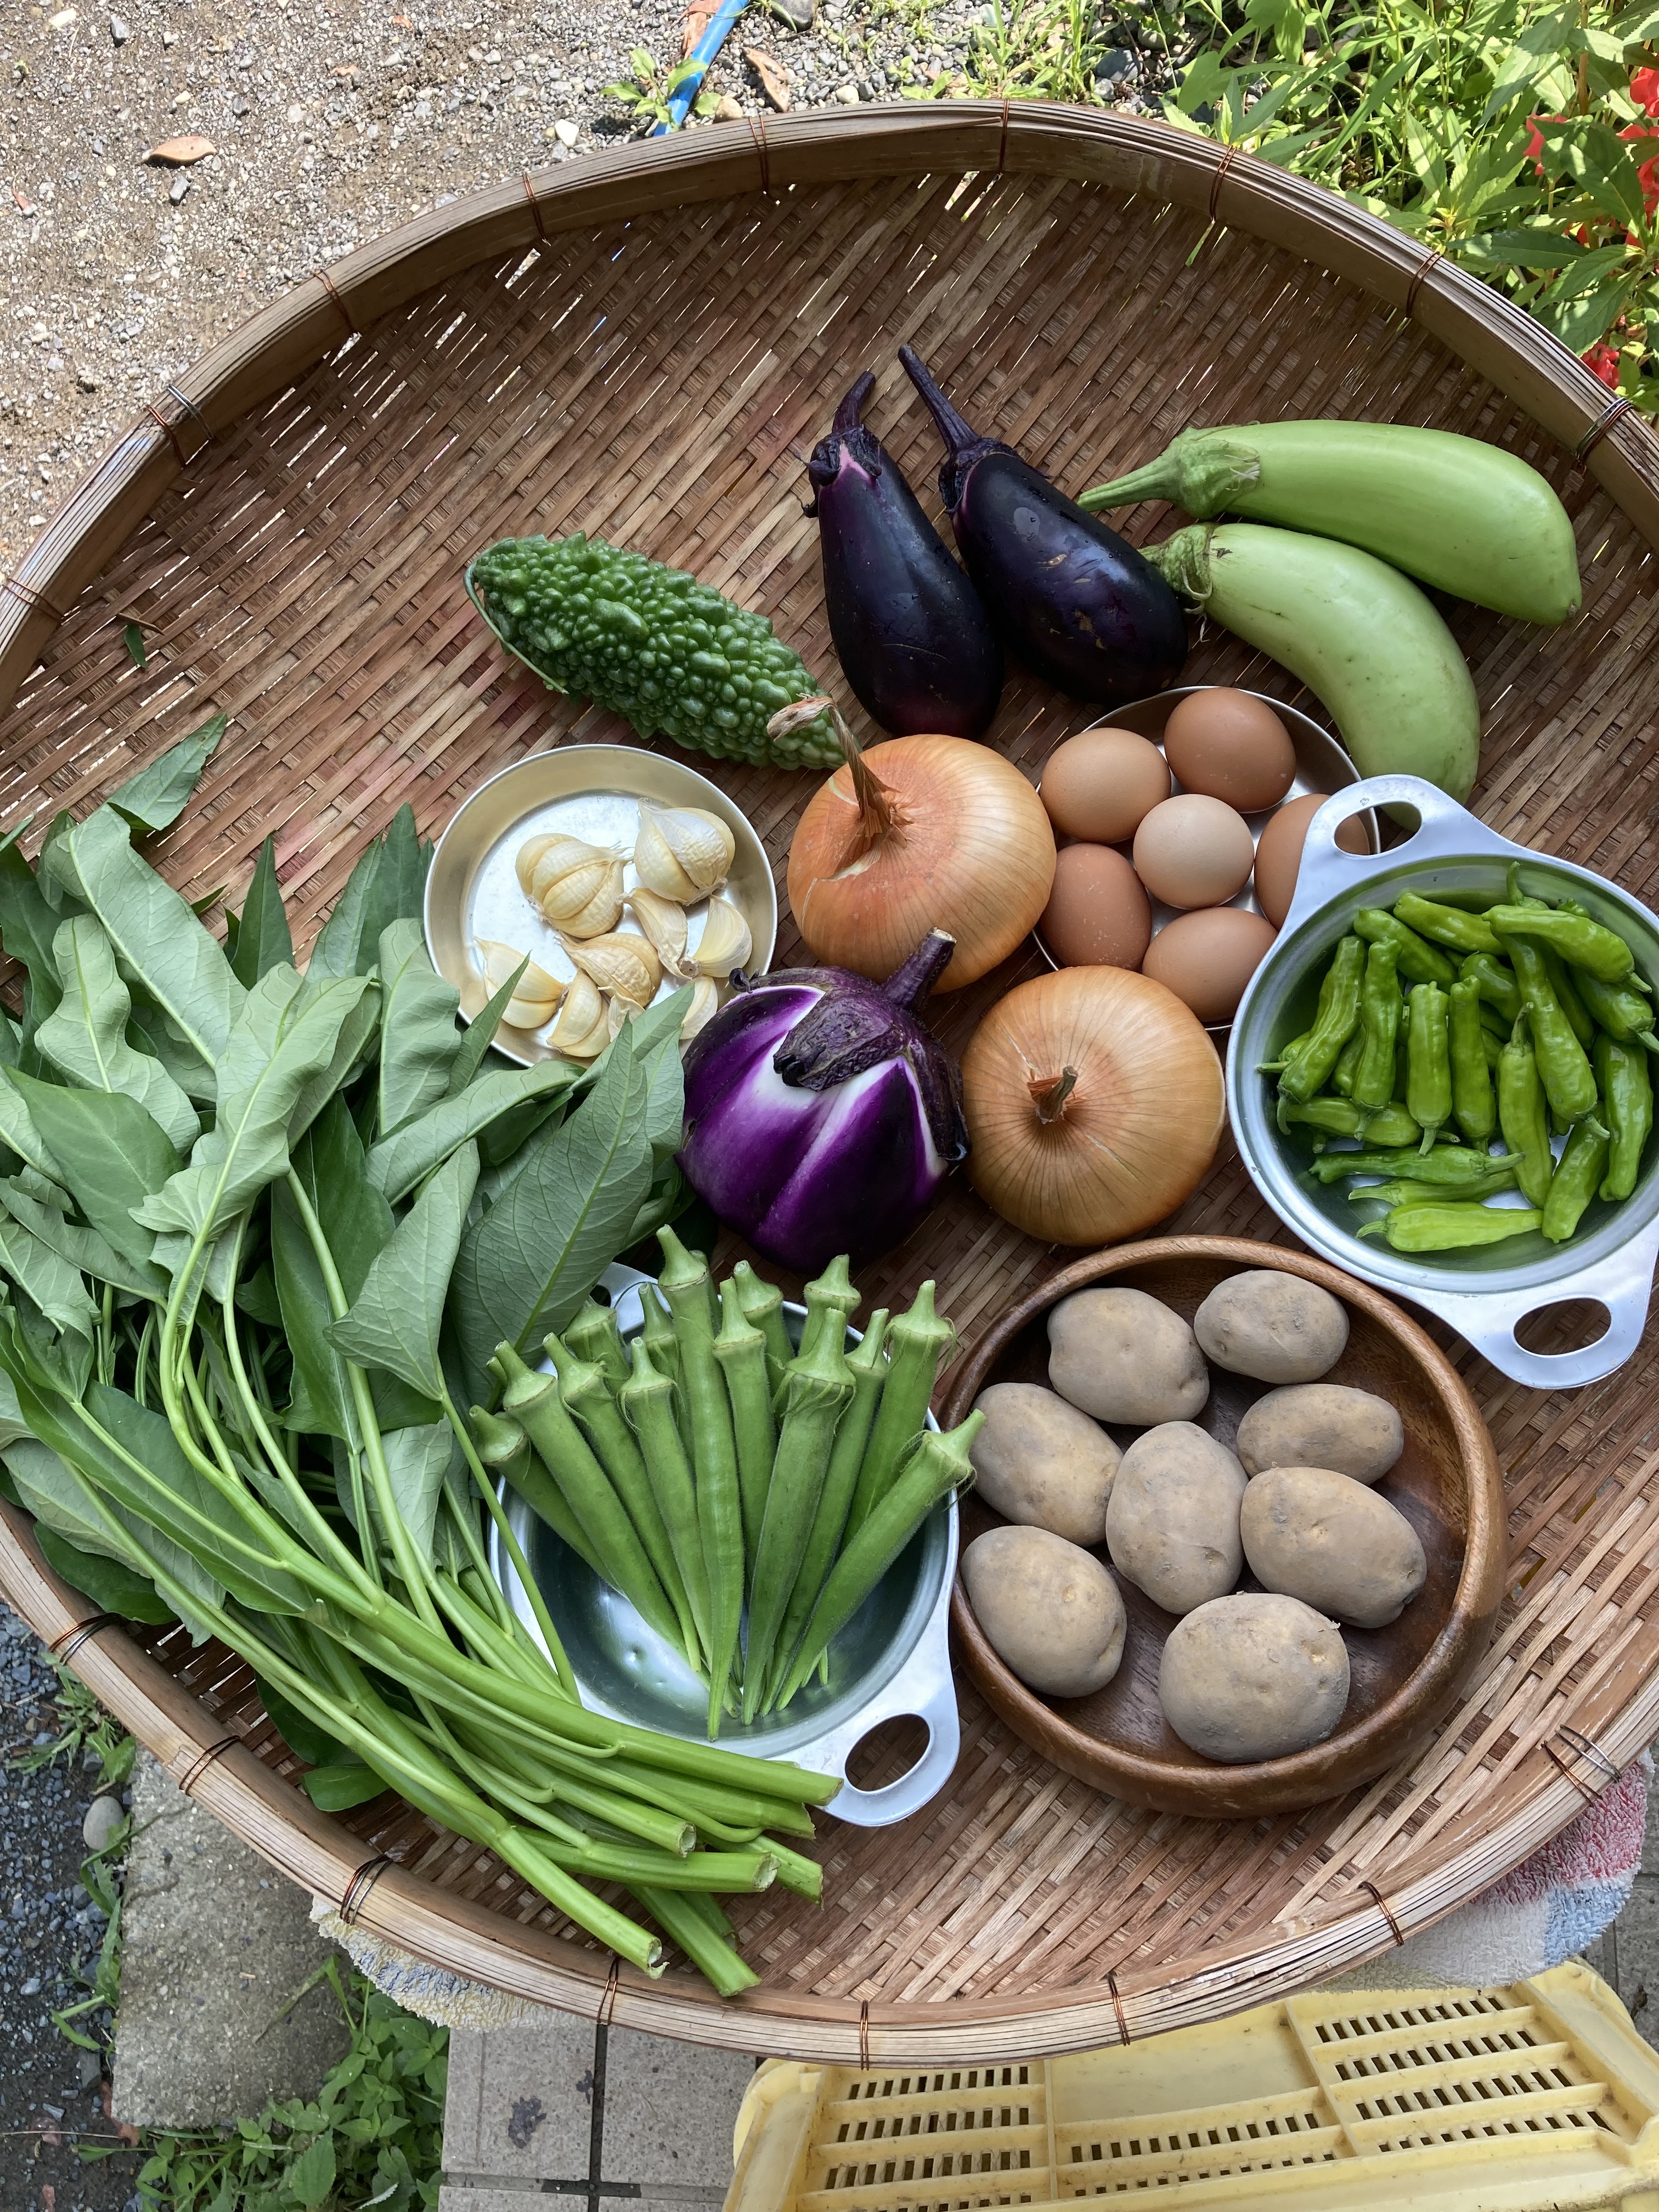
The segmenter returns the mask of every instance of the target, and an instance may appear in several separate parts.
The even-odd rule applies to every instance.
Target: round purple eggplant
[[[820,534],[826,602],[832,637],[843,672],[862,706],[878,725],[893,734],[940,733],[981,738],[997,709],[1003,678],[1002,652],[973,584],[948,553],[896,465],[860,418],[875,383],[867,372],[857,379],[839,406],[830,434],[815,447],[808,464]]]
[[[951,1168],[967,1155],[968,1144],[957,1063],[921,1024],[916,1011],[954,952],[954,939],[936,931],[883,985],[838,968],[783,969],[753,981],[738,974],[734,996],[691,1042],[685,1054],[685,1138],[678,1158],[689,1183],[720,1218],[772,1261],[803,1274],[815,1274],[841,1253],[856,1267],[902,1241],[927,1212]]]
[[[1166,689],[1175,679],[1187,654],[1186,622],[1175,592],[1136,549],[1080,507],[1004,442],[978,435],[947,399],[914,351],[903,346],[899,359],[932,414],[950,453],[939,473],[940,489],[967,570],[1006,646],[1040,675],[1072,696],[1103,705],[1120,705]]]

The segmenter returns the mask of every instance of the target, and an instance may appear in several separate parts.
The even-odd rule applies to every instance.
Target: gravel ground
[[[106,1922],[77,1879],[85,1849],[82,1830],[97,1778],[95,1759],[88,1769],[61,1760],[32,1775],[18,1774],[9,1765],[20,1751],[56,1735],[55,1680],[32,1632],[0,1602],[0,2206],[11,2212],[111,2212],[137,2204],[134,2180],[139,2160],[129,2152],[87,2166],[76,2154],[79,2137],[110,2139],[99,2060],[64,2039],[52,2022],[51,2012],[82,1995],[77,1970],[96,1954]]]
[[[680,56],[683,0],[389,0],[384,11],[357,0],[118,0],[118,14],[102,5],[8,0],[0,9],[0,73],[6,125],[0,155],[0,569],[10,569],[61,495],[172,376],[284,288],[422,208],[545,162],[574,159],[626,141],[630,111],[604,88],[630,75],[629,52],[646,48],[660,78]],[[783,75],[779,91],[795,106],[888,99],[960,71],[984,0],[826,0],[813,31],[798,34],[754,0],[708,80],[726,119],[771,110],[745,49],[760,50]],[[214,150],[185,167],[146,162],[149,149],[184,135],[206,139]],[[1102,90],[1137,109],[1130,52],[1105,53]]]

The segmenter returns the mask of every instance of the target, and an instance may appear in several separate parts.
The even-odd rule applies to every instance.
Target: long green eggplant
[[[1479,765],[1480,710],[1468,668],[1451,634],[1429,600],[1399,571],[1356,547],[1286,530],[1232,524],[1189,526],[1144,551],[1166,580],[1225,629],[1273,658],[1308,685],[1329,710],[1362,776],[1400,772],[1421,776],[1462,801],[1473,787]]]
[[[1082,495],[1079,504],[1091,512],[1151,499],[1166,499],[1200,520],[1226,513],[1311,532],[1360,547],[1437,588],[1499,612],[1541,623],[1559,623],[1580,607],[1581,588],[1573,527],[1545,478],[1515,455],[1478,440],[1409,425],[1334,421],[1292,421],[1184,431],[1152,463]]]

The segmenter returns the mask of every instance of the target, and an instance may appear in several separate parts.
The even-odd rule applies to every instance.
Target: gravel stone
[[[82,1837],[88,1851],[97,1853],[106,1849],[125,1819],[126,1814],[118,1797],[109,1794],[101,1794],[94,1798],[82,1822]]]

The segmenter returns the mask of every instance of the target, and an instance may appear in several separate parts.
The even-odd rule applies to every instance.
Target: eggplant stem
[[[840,403],[832,423],[831,435],[845,436],[860,426],[864,408],[875,387],[876,378],[867,370],[857,378]]]
[[[1028,1090],[1041,1124],[1049,1126],[1060,1118],[1066,1102],[1079,1079],[1077,1071],[1067,1065],[1060,1074],[1032,1079],[1028,1083]]]

